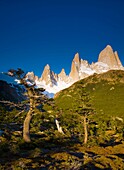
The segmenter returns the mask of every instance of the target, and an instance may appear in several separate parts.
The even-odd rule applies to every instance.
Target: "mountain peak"
[[[68,78],[68,77],[65,72],[64,68],[63,68],[60,73],[61,74],[58,74],[59,79],[65,82],[67,82]]]
[[[78,80],[79,80],[79,74],[80,64],[81,60],[79,56],[79,53],[76,53],[72,62],[71,68],[71,72],[70,72],[69,76],[74,82]]]
[[[98,62],[100,62],[104,63],[108,65],[110,69],[115,69],[116,68],[118,69],[123,66],[122,65],[121,63],[118,55],[116,51],[114,54],[112,47],[109,45],[107,45],[106,48],[105,48],[101,51],[99,55]]]
[[[93,64],[89,64],[87,60],[84,60],[80,58],[79,53],[76,53],[72,61],[71,68],[69,75],[70,76],[66,75],[65,71],[63,68],[59,74],[56,74],[52,71],[51,70],[49,65],[47,64],[44,69],[42,76],[39,80],[39,84],[43,86],[46,90],[47,92],[51,93],[55,93],[63,89],[68,87],[75,82],[81,79],[83,79],[95,73],[102,74],[100,73],[106,72],[110,70],[124,70],[123,66],[122,65],[117,52],[115,50],[115,53],[110,45],[107,45],[100,53],[98,58],[98,62],[92,63]]]
[[[111,49],[113,50],[111,46],[112,45],[107,45],[106,48]]]
[[[47,85],[50,81],[50,74],[51,70],[50,72],[50,66],[47,64],[44,68],[41,78],[41,80],[46,82]]]
[[[76,53],[73,60],[75,62],[79,65],[80,61],[79,53]]]
[[[44,69],[50,70],[50,68],[49,64],[47,64]]]
[[[63,67],[60,73],[61,74],[66,74],[65,71],[65,69]]]

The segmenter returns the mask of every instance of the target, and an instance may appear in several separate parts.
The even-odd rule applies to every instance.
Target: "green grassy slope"
[[[99,115],[100,114],[110,115],[122,117],[124,118],[124,71],[118,70],[112,70],[105,73],[97,75],[97,74],[91,76],[87,78],[77,82],[70,87],[62,91],[56,95],[55,99],[58,106],[64,110],[67,110],[74,105],[75,97],[76,97],[78,101],[78,91],[77,87],[78,83],[82,83],[85,87],[91,98],[91,101],[93,106]]]
[[[96,83],[92,89],[90,88],[93,86],[89,85],[87,86],[87,90],[90,91],[90,95],[92,98],[92,102],[97,112],[97,113],[101,113],[114,115],[123,116],[124,118],[124,84],[120,83],[114,84],[110,84],[107,82],[99,82],[97,85]]]

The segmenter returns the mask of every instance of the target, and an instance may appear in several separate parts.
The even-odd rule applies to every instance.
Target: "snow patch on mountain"
[[[89,67],[84,66],[86,65],[81,65],[79,72],[79,75],[80,77],[81,73],[85,73],[89,75],[91,75],[95,73],[95,71]]]
[[[39,80],[35,81],[37,89],[38,88],[44,88],[45,90],[45,95],[46,93],[49,97],[53,97],[55,93],[59,92],[59,91],[64,89],[72,85],[72,83],[66,83],[63,81],[58,81],[57,84],[53,84],[52,87],[50,84],[46,84],[46,82],[44,81],[37,81]]]

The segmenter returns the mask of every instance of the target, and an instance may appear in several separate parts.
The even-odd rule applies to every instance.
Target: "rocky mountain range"
[[[71,68],[69,75],[66,75],[66,73],[64,69],[63,68],[59,74],[57,74],[53,72],[48,64],[45,67],[40,78],[33,73],[35,72],[28,72],[27,74],[27,78],[36,83],[37,88],[41,87],[45,89],[46,91],[44,92],[50,96],[48,97],[53,97],[55,93],[70,86],[75,82],[79,80],[83,79],[95,73],[99,74],[111,70],[124,70],[124,67],[123,67],[118,55],[118,53],[113,51],[112,47],[109,45],[107,45],[100,53],[98,57],[98,61],[94,63],[90,64],[89,64],[87,60],[84,60],[80,58],[79,53],[76,53],[72,61]],[[10,83],[10,79],[8,84],[13,84],[11,83]],[[1,73],[0,76],[3,76]],[[0,79],[1,80],[3,80],[3,78]]]
[[[94,63],[90,64],[89,64],[87,60],[84,60],[80,58],[79,53],[76,53],[72,61],[71,68],[69,75],[66,75],[65,71],[63,68],[59,74],[54,73],[50,68],[51,67],[47,64],[44,69],[41,77],[39,78],[36,76],[35,76],[33,72],[30,72],[26,75],[28,76],[35,81],[38,87],[42,87],[45,88],[48,93],[54,94],[59,91],[70,86],[71,85],[75,82],[79,80],[83,79],[95,73],[99,74],[110,70],[124,70],[124,67],[123,67],[118,55],[118,54],[115,50],[115,53],[110,45],[107,45],[100,53],[98,57],[98,61]]]

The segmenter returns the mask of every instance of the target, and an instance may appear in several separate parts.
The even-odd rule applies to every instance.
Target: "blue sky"
[[[122,0],[0,0],[0,72],[5,71],[11,68],[21,68],[25,71],[33,71],[36,75],[40,76],[42,72],[45,65],[49,64],[51,68],[55,73],[59,73],[63,67],[68,75],[70,69],[72,60],[74,56],[77,51],[79,53],[81,58],[89,61],[89,63],[97,61],[100,51],[108,44],[110,44],[114,50],[119,52],[118,53],[123,65],[124,65],[124,1]]]

